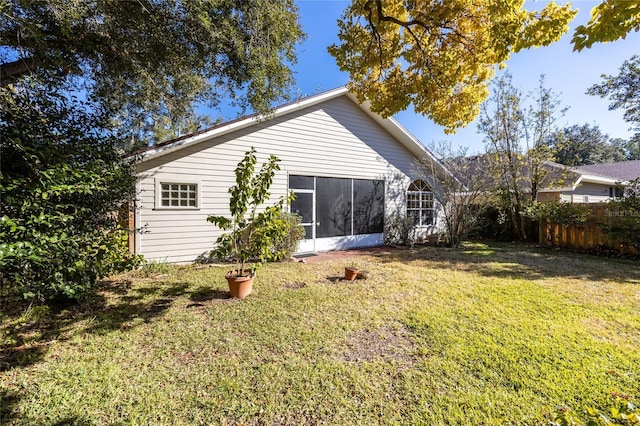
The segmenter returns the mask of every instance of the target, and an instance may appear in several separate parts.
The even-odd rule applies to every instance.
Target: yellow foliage
[[[474,120],[479,112],[479,106],[488,96],[488,85],[497,67],[503,66],[512,53],[526,48],[547,45],[557,40],[568,31],[568,23],[576,14],[569,5],[559,6],[552,2],[539,11],[524,10],[524,0],[449,0],[445,2],[434,0],[354,0],[339,22],[340,44],[330,46],[329,51],[335,57],[340,69],[350,73],[349,88],[360,101],[370,100],[372,110],[386,117],[403,110],[413,103],[415,111],[429,117],[450,133]]]
[[[621,38],[624,39],[629,31],[640,31],[640,0],[606,0],[591,10],[591,18],[587,25],[577,27],[572,40],[574,46],[574,50],[580,51],[584,48],[590,48],[594,42],[610,42]]]

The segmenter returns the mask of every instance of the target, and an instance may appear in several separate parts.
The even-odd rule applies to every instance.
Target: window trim
[[[435,218],[436,210],[434,192],[430,185],[422,179],[413,179],[407,187],[406,194],[405,211],[407,216],[410,216],[409,211],[418,211],[418,223],[414,224],[414,228],[425,228],[435,226],[436,216]],[[420,206],[416,208],[409,207],[409,194],[413,194],[418,195]],[[422,189],[417,191],[408,189],[416,182],[421,182],[432,190],[428,191]],[[431,208],[422,208],[422,196],[430,193],[431,199]],[[426,224],[422,224],[422,212],[431,211],[431,222]]]
[[[179,210],[184,211],[186,210],[191,211],[200,210],[201,206],[201,181],[174,179],[165,179],[155,178],[155,185],[154,210]],[[162,184],[192,185],[196,185],[196,199],[195,206],[162,206]]]

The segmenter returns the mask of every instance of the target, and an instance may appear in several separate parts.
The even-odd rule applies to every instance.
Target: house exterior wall
[[[597,203],[606,201],[610,199],[610,185],[606,185],[591,183],[582,183],[573,192],[563,192],[562,199],[568,201],[575,203]]]
[[[256,147],[259,164],[267,160],[269,153],[281,159],[281,169],[276,175],[271,190],[272,200],[288,193],[288,175],[385,180],[385,209],[387,214],[404,213],[406,190],[411,180],[414,155],[349,99],[343,96],[221,136],[146,161],[138,165],[139,191],[137,226],[144,229],[143,234],[138,236],[136,251],[144,255],[147,260],[165,260],[171,262],[190,262],[210,251],[220,231],[205,220],[208,215],[228,215],[228,188],[235,183],[234,168],[251,146]],[[157,183],[162,182],[197,183],[199,188],[199,205],[197,209],[156,209]]]
[[[610,192],[616,189],[611,185],[592,183],[581,183],[574,191],[547,191],[538,193],[537,200],[541,202],[552,201],[558,201],[576,203],[598,203],[607,201],[611,199]]]
[[[556,201],[560,201],[561,197],[561,193],[559,192],[538,192],[537,195],[537,201],[542,202]]]

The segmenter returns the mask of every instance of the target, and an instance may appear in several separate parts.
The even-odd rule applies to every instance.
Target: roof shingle
[[[630,160],[632,161],[627,161],[612,163],[605,163],[573,167],[571,170],[584,174],[593,174],[617,179],[621,181],[629,181],[640,177],[640,160]]]

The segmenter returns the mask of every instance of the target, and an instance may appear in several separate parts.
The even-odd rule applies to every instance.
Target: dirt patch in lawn
[[[361,330],[354,333],[348,337],[346,344],[346,350],[342,355],[342,360],[349,362],[368,362],[373,361],[396,362],[406,364],[413,363],[415,359],[412,354],[414,349],[414,344],[410,337],[411,332],[406,327],[402,326],[395,327],[391,326],[386,326],[376,330]]]
[[[292,282],[288,282],[283,285],[284,289],[297,290],[307,287],[307,284],[304,282],[298,281],[294,281]]]

